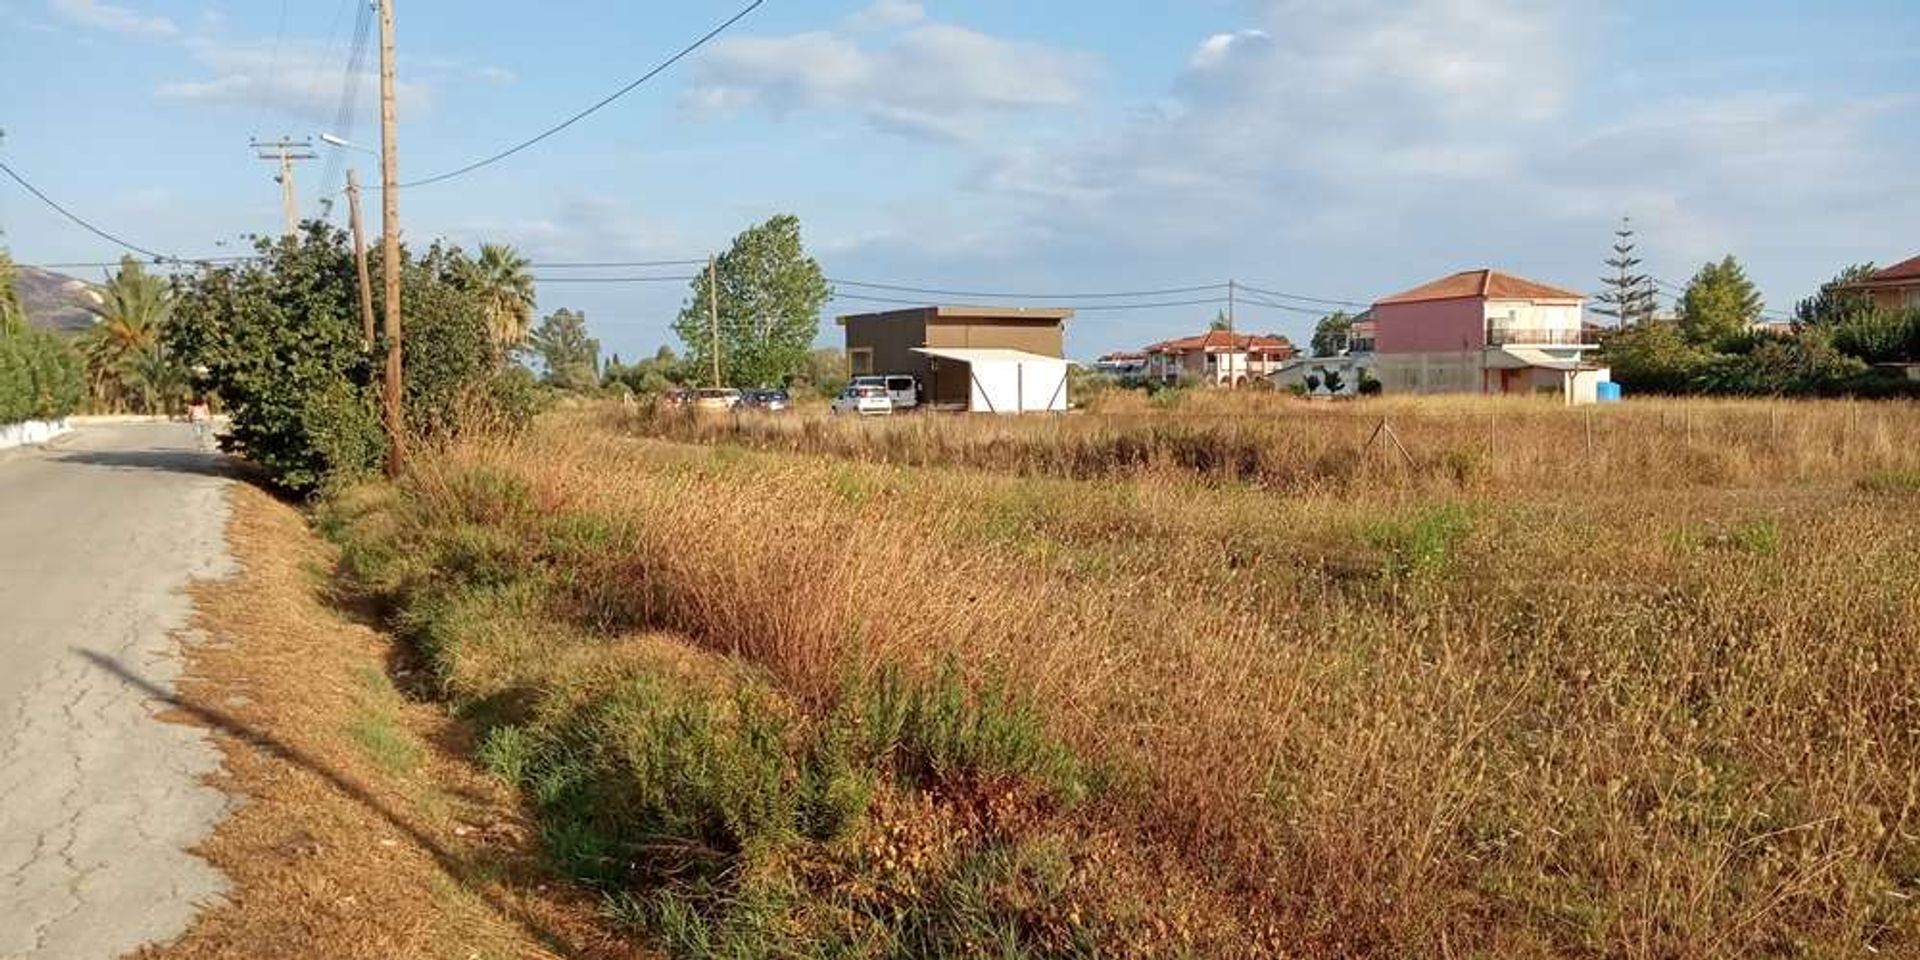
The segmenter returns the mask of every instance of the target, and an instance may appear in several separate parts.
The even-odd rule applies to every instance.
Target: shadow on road
[[[223,711],[181,699],[127,668],[120,660],[87,649],[72,649],[96,666],[168,706],[188,714],[207,727],[217,729],[277,759],[300,766],[321,777],[341,793],[376,813],[419,847],[429,852],[445,873],[558,956],[569,958],[584,957],[573,945],[486,886],[472,880],[473,867],[355,781],[296,748],[251,727]]]
[[[243,468],[233,459],[215,452],[181,449],[142,449],[135,450],[68,451],[54,458],[57,462],[89,465],[123,471],[152,471],[191,475],[243,479]]]

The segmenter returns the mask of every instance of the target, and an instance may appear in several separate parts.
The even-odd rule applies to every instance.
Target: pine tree
[[[1639,326],[1650,320],[1656,308],[1655,291],[1651,277],[1634,271],[1643,261],[1635,255],[1634,233],[1629,217],[1623,217],[1612,247],[1613,255],[1604,261],[1615,273],[1601,280],[1607,287],[1598,297],[1599,305],[1594,308],[1594,313],[1614,318],[1621,327]]]

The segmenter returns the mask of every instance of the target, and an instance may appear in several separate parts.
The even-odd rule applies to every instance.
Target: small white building
[[[1066,412],[1069,408],[1068,372],[1070,364],[1068,360],[1009,348],[916,347],[912,350],[929,358],[931,368],[942,380],[963,379],[968,385],[966,411],[979,413],[1012,414],[1035,412]]]

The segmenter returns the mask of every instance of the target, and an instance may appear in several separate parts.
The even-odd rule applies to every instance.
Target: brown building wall
[[[947,348],[996,348],[1020,350],[1050,357],[1064,357],[1064,330],[1062,321],[1048,318],[1021,318],[938,316],[931,310],[905,310],[886,314],[843,317],[850,366],[854,374],[906,374],[919,376],[936,402],[965,402],[969,395],[969,380],[964,363],[942,360],[937,376],[930,358],[913,350],[918,347]],[[869,357],[871,368],[862,366]]]
[[[850,365],[856,375],[863,373],[925,375],[927,368],[926,355],[913,352],[913,348],[927,346],[925,317],[903,316],[881,317],[850,317],[846,319],[846,338]],[[871,351],[871,370],[861,370],[855,354],[861,350]]]
[[[934,320],[925,327],[928,340],[923,346],[942,348],[997,348],[1019,350],[1051,357],[1064,357],[1064,334],[1062,324],[1057,320],[947,317]]]

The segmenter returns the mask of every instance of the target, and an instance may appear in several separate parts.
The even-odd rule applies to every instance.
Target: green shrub
[[[231,449],[262,465],[274,483],[294,493],[309,493],[331,480],[351,478],[385,459],[387,442],[378,402],[380,342],[370,352],[363,340],[351,252],[343,232],[315,222],[294,238],[257,242],[258,258],[243,264],[204,268],[180,282],[175,318],[166,331],[168,352],[204,372],[195,387],[220,393],[232,417]],[[402,264],[405,392],[408,431],[422,440],[451,437],[471,429],[518,428],[536,407],[525,385],[499,382],[509,376],[494,360],[478,293],[464,286],[468,263],[458,249],[434,245],[423,258]]]
[[[33,419],[48,420],[65,417],[77,409],[86,391],[81,359],[68,345],[53,334],[38,330],[24,329],[9,335],[0,335],[0,425]]]

